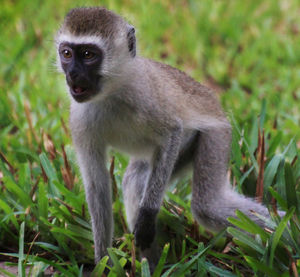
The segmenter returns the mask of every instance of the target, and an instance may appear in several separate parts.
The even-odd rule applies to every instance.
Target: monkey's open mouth
[[[71,94],[76,101],[79,102],[84,102],[91,98],[94,93],[93,90],[90,89],[86,87],[74,86],[73,85],[70,89]]]

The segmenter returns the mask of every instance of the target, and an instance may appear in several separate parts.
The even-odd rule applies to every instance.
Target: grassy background
[[[51,267],[61,276],[80,276],[93,261],[92,237],[87,208],[68,129],[68,98],[65,92],[64,77],[56,72],[55,59],[54,35],[67,11],[73,7],[85,5],[103,5],[125,16],[137,29],[138,45],[140,54],[180,68],[217,91],[233,125],[232,157],[229,170],[231,181],[238,191],[261,198],[265,202],[289,212],[283,219],[275,224],[275,232],[260,229],[242,215],[231,223],[254,234],[249,236],[232,227],[227,230],[234,238],[226,237],[222,234],[211,234],[195,223],[190,212],[190,179],[180,180],[176,190],[174,183],[170,188],[159,216],[158,240],[163,250],[160,262],[154,275],[173,276],[297,276],[300,272],[300,256],[299,189],[300,167],[299,155],[300,135],[299,129],[300,117],[299,107],[300,91],[300,8],[298,0],[230,1],[165,0],[161,1],[120,0],[108,1],[50,1],[2,0],[0,12],[0,250],[0,259],[18,264],[19,276],[37,276]],[[133,244],[133,236],[129,234],[125,223],[120,185],[127,158],[113,152],[114,163],[110,163],[114,188],[115,237],[113,248],[109,252],[114,265],[110,271],[110,276],[123,276],[126,272],[132,276],[149,276],[147,261],[138,262]],[[94,271],[95,276],[100,276],[108,261],[104,258]],[[0,267],[0,273],[10,275]]]

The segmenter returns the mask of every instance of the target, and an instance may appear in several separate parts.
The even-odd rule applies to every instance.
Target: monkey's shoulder
[[[193,96],[197,96],[198,95],[203,97],[208,96],[208,97],[213,96],[215,95],[214,91],[208,87],[204,85],[203,85],[194,79],[186,73],[170,65],[153,60],[149,59],[147,61],[155,67],[164,72],[168,78],[174,82],[175,82],[177,86],[181,88],[183,93]]]
[[[159,105],[165,107],[159,110],[166,110],[176,121],[176,116],[182,120],[186,126],[193,126],[193,128],[200,129],[205,125],[207,121],[210,121],[215,118],[224,118],[224,114],[216,94],[214,91],[196,81],[184,72],[169,65],[154,61],[150,59],[146,61],[151,69],[151,67],[155,68],[157,78],[160,78],[159,83],[160,85],[157,93],[153,92],[161,104]]]

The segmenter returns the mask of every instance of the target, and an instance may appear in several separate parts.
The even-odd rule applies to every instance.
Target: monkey
[[[58,69],[64,74],[70,97],[70,127],[74,146],[85,189],[88,208],[90,213],[95,249],[95,263],[107,254],[107,249],[112,243],[113,226],[110,178],[106,165],[108,149],[113,148],[130,156],[130,161],[123,178],[122,187],[127,220],[129,228],[134,234],[136,245],[145,253],[154,246],[156,218],[162,204],[167,185],[173,180],[192,170],[192,193],[191,208],[194,218],[202,225],[211,230],[219,230],[229,225],[227,217],[235,217],[236,210],[240,210],[258,224],[264,227],[264,221],[254,215],[253,211],[265,217],[270,216],[267,208],[248,197],[242,196],[231,188],[227,175],[231,146],[231,126],[214,91],[196,81],[185,73],[173,67],[138,55],[136,43],[135,28],[119,15],[103,7],[82,7],[69,10],[56,36]]]

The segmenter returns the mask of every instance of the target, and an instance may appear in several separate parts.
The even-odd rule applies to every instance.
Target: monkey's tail
[[[203,225],[209,229],[217,231],[225,227],[230,226],[230,224],[227,219],[230,217],[236,217],[236,211],[239,210],[247,216],[253,221],[262,227],[269,227],[269,222],[270,216],[267,208],[259,203],[255,202],[255,200],[241,195],[234,191],[230,187],[227,188],[219,191],[218,195],[216,195],[212,198],[206,197],[203,195],[196,201],[197,197],[193,198],[192,203],[192,211],[195,217],[201,225]],[[283,212],[279,212],[279,215],[283,215]]]

